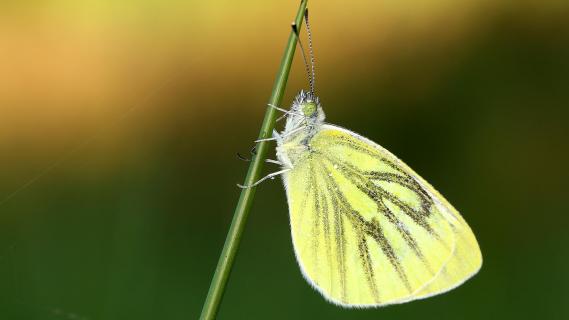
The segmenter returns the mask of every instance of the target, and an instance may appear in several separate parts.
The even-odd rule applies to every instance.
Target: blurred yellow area
[[[191,121],[185,124],[197,128],[205,122],[195,120],[207,114],[216,115],[231,109],[235,112],[261,114],[264,100],[268,96],[296,6],[296,1],[216,1],[214,5],[206,1],[147,1],[24,1],[0,4],[0,118],[0,150],[8,145],[73,144],[71,137],[88,137],[110,123],[120,121],[120,127],[137,127],[136,121],[121,121],[128,112],[163,119],[177,118],[182,113]],[[504,8],[511,8],[507,3],[487,0],[465,0],[460,2],[445,0],[415,1],[311,1],[309,5],[313,27],[319,87],[323,92],[347,85],[356,86],[372,72],[379,72],[387,79],[399,76],[389,70],[406,56],[430,62],[398,66],[397,71],[413,69],[414,75],[408,81],[409,96],[437,85],[437,80],[456,54],[476,42],[477,33],[484,32],[485,21]],[[517,16],[529,15],[539,19],[538,10],[553,11],[564,1],[540,2],[523,1],[524,5],[516,5]],[[306,85],[300,61],[297,57],[289,91],[297,91]],[[168,120],[154,122],[158,126],[168,126]],[[121,143],[122,132],[113,139],[117,144]]]
[[[224,94],[212,87],[229,85],[250,90],[263,83],[271,83],[285,42],[289,23],[296,9],[295,1],[217,1],[215,6],[203,1],[44,1],[1,4],[0,35],[3,44],[0,53],[0,102],[3,121],[2,136],[10,135],[12,125],[31,117],[39,117],[48,122],[53,118],[60,125],[86,125],[103,114],[120,114],[128,105],[143,103],[145,94],[172,78],[183,83],[176,88],[190,98],[201,93]],[[313,1],[310,6],[318,62],[322,64],[322,75],[332,76],[343,68],[352,69],[357,80],[357,70],[371,64],[389,64],[389,56],[403,54],[407,51],[424,50],[427,55],[430,48],[464,40],[464,33],[471,30],[472,20],[485,17],[483,12],[490,1],[465,1],[459,6],[448,0],[428,1],[355,1],[348,4],[344,1]],[[384,57],[369,57],[365,54],[379,46]],[[187,107],[202,112],[215,108],[192,108],[191,103]],[[171,93],[167,89],[158,90],[158,96]],[[258,95],[268,96],[266,90]]]

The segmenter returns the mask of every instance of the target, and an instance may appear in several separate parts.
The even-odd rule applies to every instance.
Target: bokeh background
[[[197,319],[240,191],[234,185],[242,181],[248,165],[236,159],[235,152],[247,153],[256,138],[298,1],[25,1],[0,2],[0,319]],[[362,1],[313,1],[309,2],[317,63],[317,88],[330,122],[352,129],[380,143],[404,160],[435,186],[461,211],[479,238],[485,261],[480,274],[451,293],[422,301],[375,310],[343,310],[327,303],[303,280],[292,251],[285,196],[280,181],[266,182],[259,188],[218,319],[569,319],[569,176],[568,172],[569,104],[569,1],[416,0]],[[307,86],[300,55],[296,56],[284,102],[287,107],[296,92]]]

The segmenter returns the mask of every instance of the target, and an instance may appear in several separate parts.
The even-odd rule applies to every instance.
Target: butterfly
[[[289,111],[285,110],[286,122],[284,131],[273,133],[278,161],[284,168],[277,173],[282,175],[288,201],[292,239],[295,255],[303,275],[310,284],[332,303],[347,307],[377,307],[420,299],[446,292],[458,286],[478,272],[483,260],[476,238],[468,225],[455,208],[427,182],[394,155],[374,142],[349,130],[324,122],[325,116],[318,98],[311,92],[301,91],[296,97]]]
[[[330,302],[345,307],[378,307],[421,299],[446,292],[460,285],[478,272],[482,264],[482,255],[474,234],[457,210],[427,182],[394,155],[376,143],[347,129],[325,123],[325,116],[319,99],[314,92],[314,59],[307,10],[305,16],[310,52],[310,67],[294,23],[293,28],[301,48],[310,85],[310,92],[301,91],[296,97],[289,111],[273,105],[269,106],[283,112],[286,119],[284,130],[280,133],[274,130],[272,138],[261,139],[277,141],[276,154],[278,161],[267,160],[282,166],[282,170],[268,175],[251,186],[278,175],[282,175],[288,202],[292,240],[296,258],[305,279]]]

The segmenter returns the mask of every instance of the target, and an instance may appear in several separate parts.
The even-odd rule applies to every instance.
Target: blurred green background
[[[230,221],[247,165],[235,159],[235,152],[247,153],[256,138],[298,1],[2,1],[0,5],[0,319],[195,319],[199,315]],[[280,181],[267,182],[258,188],[254,204],[218,319],[569,319],[569,176],[568,172],[569,102],[569,1],[428,0],[369,1],[310,1],[310,6],[317,66],[317,88],[329,120],[375,140],[399,156],[442,192],[463,214],[478,237],[485,261],[479,275],[448,294],[412,303],[373,310],[343,310],[327,303],[303,280],[292,251],[285,195]],[[296,56],[284,102],[287,107],[295,94],[307,85],[300,56]]]

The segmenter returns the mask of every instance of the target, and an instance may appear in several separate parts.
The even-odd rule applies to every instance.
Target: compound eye
[[[316,104],[315,104],[312,102],[306,102],[306,103],[302,105],[302,111],[305,116],[309,117],[313,115],[316,111],[317,109]]]

